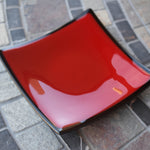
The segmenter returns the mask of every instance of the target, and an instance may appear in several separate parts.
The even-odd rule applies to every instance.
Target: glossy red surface
[[[56,32],[44,38],[25,46],[4,51],[3,54],[15,75],[23,87],[36,105],[55,126],[59,128],[63,128],[82,122],[95,115],[111,107],[130,95],[144,84],[150,79],[150,75],[145,71],[134,63],[130,58],[123,53],[104,31],[96,21],[92,15],[89,13]]]

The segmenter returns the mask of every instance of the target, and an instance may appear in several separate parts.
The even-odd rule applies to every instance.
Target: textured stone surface
[[[123,21],[116,23],[117,26],[120,31],[126,42],[132,41],[136,39],[137,39],[137,38],[134,32],[131,27],[127,21]]]
[[[19,0],[6,0],[6,5],[7,7],[12,6],[19,6]]]
[[[114,20],[118,20],[126,18],[125,17],[118,2],[116,1],[108,1],[107,4],[112,16]]]
[[[48,127],[43,123],[37,125],[27,129],[20,133],[16,135],[16,139],[21,149],[22,150],[59,150],[63,147],[62,146],[59,142],[56,137],[50,129],[49,127]]]
[[[78,131],[74,130],[72,131],[70,131],[62,135],[62,137],[63,139],[71,150],[89,150],[89,148],[87,144],[85,144],[85,143],[82,138],[82,137],[78,135]]]
[[[142,101],[150,108],[150,85],[148,88],[143,91],[140,95]]]
[[[4,114],[7,121],[11,129],[15,132],[19,131],[34,124],[39,122],[40,121],[41,121],[40,117],[38,116],[27,102],[23,97],[18,100],[11,103],[9,103],[5,105],[2,106],[2,113]]]
[[[68,3],[70,8],[81,7],[81,1],[79,0],[68,0]]]
[[[13,42],[15,42],[25,40],[25,36],[24,29],[18,29],[10,31]]]
[[[0,85],[5,84],[3,83],[10,81],[8,82],[12,81],[11,77],[10,76],[7,72],[3,72],[1,73],[0,74]]]
[[[134,27],[138,27],[142,25],[141,21],[140,20],[131,6],[128,0],[121,0],[122,5],[125,10],[125,12],[129,18],[130,21],[133,26]]]
[[[136,116],[140,116],[139,117],[146,125],[150,125],[150,111],[149,107],[138,98],[134,99],[129,103],[129,105],[133,111],[138,115]]]
[[[140,28],[136,28],[135,31],[136,33],[143,42],[144,42],[148,49],[148,50],[150,54],[150,35],[147,31],[145,27],[138,27]]]
[[[0,59],[0,72],[2,72],[6,70],[2,62],[1,57]]]
[[[2,3],[0,3],[0,22],[4,22],[4,14],[3,10]]]
[[[7,11],[7,16],[8,24],[10,29],[13,28],[21,27],[22,25],[21,19],[20,12],[19,8],[13,8],[5,10]]]
[[[107,27],[107,29],[111,34],[118,42],[122,40],[117,30],[114,26],[111,26]]]
[[[140,16],[141,18],[144,22],[146,24],[150,23],[150,12],[149,14],[150,6],[150,0],[131,0],[131,1],[136,9],[136,10]]]
[[[2,102],[8,100],[17,96],[20,95],[20,92],[14,83],[15,82],[10,81],[8,82],[6,82],[0,85],[0,102]]]
[[[94,12],[96,13],[96,14],[99,19],[103,24],[105,26],[111,25],[111,23],[110,19],[106,10],[99,10]]]
[[[82,9],[78,9],[76,10],[72,10],[71,12],[73,17],[75,17],[82,13],[84,11]]]
[[[85,127],[82,128],[81,131],[82,136],[84,137],[86,142],[88,142],[88,143],[92,149],[93,150],[116,150],[128,141],[130,140],[136,135],[141,132],[144,128],[143,126],[137,119],[129,110],[128,108],[124,106],[120,106],[120,107],[113,110],[104,114],[98,118],[97,117],[97,121],[94,121]]]
[[[142,133],[139,137],[135,139],[123,148],[120,150],[150,150],[150,131],[146,131]]]
[[[9,44],[8,34],[7,33],[6,28],[4,23],[1,23],[0,26],[0,46],[3,46]]]
[[[150,55],[147,50],[140,41],[136,41],[138,42],[132,43],[129,45],[135,54],[143,64],[146,64],[150,62]]]
[[[8,130],[3,130],[5,131],[0,132],[0,150],[19,150],[18,146],[17,145],[9,133]]]
[[[5,124],[2,116],[0,112],[0,129],[6,126],[5,125]]]
[[[42,32],[46,32],[52,30],[53,30],[59,27],[70,20],[69,17],[66,6],[65,1],[66,0],[57,0],[53,1],[48,0],[44,0],[44,2],[40,0],[36,0],[34,4],[30,5],[27,2],[29,1],[25,1],[24,6],[25,18],[27,25],[28,35],[35,34]],[[41,16],[42,13],[42,18]]]
[[[83,5],[84,9],[92,8],[94,10],[99,10],[104,8],[103,0],[81,0],[83,1]]]

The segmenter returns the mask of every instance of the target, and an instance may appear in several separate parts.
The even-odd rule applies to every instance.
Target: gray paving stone
[[[144,43],[147,47],[149,49],[147,49],[149,52],[150,54],[150,35],[146,29],[146,28],[142,26],[143,27],[136,28],[135,31],[136,33],[139,37]]]
[[[83,10],[81,9],[76,9],[78,10],[73,10],[71,11],[72,15],[74,18],[83,12]]]
[[[129,18],[130,21],[133,26],[134,27],[138,27],[142,25],[141,21],[140,20],[131,6],[128,0],[121,0],[121,2],[123,6],[123,8],[124,8],[126,13]]]
[[[129,104],[128,104],[131,108],[137,115],[147,126],[150,125],[150,110],[148,106],[144,103],[142,102],[140,98],[135,98],[137,99],[133,99],[130,103],[129,101]]]
[[[131,27],[127,21],[121,21],[115,24],[117,25],[117,26],[120,31],[126,42],[132,41],[136,39],[137,39],[137,38],[134,32]]]
[[[0,74],[0,85],[4,84],[5,82],[12,81],[11,77],[10,76],[7,72],[3,72],[1,73]]]
[[[0,133],[0,150],[19,150],[19,149],[13,138],[11,136],[9,132],[7,131],[9,130],[5,130],[1,132]]]
[[[107,4],[108,7],[114,20],[116,21],[117,20],[124,19],[125,17],[118,2],[116,1],[108,1]]]
[[[116,28],[112,26],[107,27],[108,30],[111,34],[118,42],[122,40]]]
[[[150,55],[146,49],[140,41],[138,41],[129,45],[135,54],[143,64],[148,64],[146,63],[150,62]]]
[[[26,1],[25,0],[24,6],[25,22],[26,20],[27,26],[27,31],[28,35],[31,35],[39,33],[51,31],[61,26],[70,20],[66,5],[65,0],[44,0],[44,2],[40,0],[36,1],[35,0],[30,2],[30,0]],[[33,4],[31,5],[27,4],[32,2]],[[41,14],[42,12],[42,16],[41,18]]]
[[[140,95],[142,101],[150,108],[150,85],[148,88],[143,91]]]
[[[0,22],[4,22],[4,16],[3,7],[2,3],[0,3]]]
[[[62,135],[61,136],[71,150],[89,150],[89,148],[87,144],[86,145],[82,138],[83,137],[79,136],[78,131],[74,130],[72,131],[70,131]]]
[[[88,125],[82,128],[81,130],[81,134],[84,138],[84,139],[90,146],[92,150],[116,150],[128,141],[141,132],[144,128],[144,127],[139,121],[131,112],[127,107],[123,106],[120,106],[114,110],[108,112],[104,114]]]
[[[136,9],[136,10],[140,16],[141,18],[144,22],[146,24],[150,23],[150,12],[149,14],[150,6],[150,1],[148,0],[130,0],[133,4]]]
[[[146,130],[148,131],[143,132],[141,135],[136,138],[131,142],[121,149],[122,150],[150,150],[150,141],[149,143],[150,139],[150,131]]]
[[[119,41],[119,44],[123,47],[125,51],[135,58],[138,59],[131,49],[128,47],[127,48],[127,44],[123,41]]]
[[[5,127],[5,124],[2,116],[0,112],[0,129]]]
[[[6,27],[4,23],[0,23],[0,46],[8,45],[9,43],[8,35],[7,32]]]
[[[6,5],[7,7],[12,6],[19,6],[19,0],[6,0]]]
[[[103,0],[82,0],[84,8],[85,9],[92,8],[93,10],[97,10],[104,9],[104,7]]]
[[[13,42],[15,42],[25,40],[25,36],[24,29],[18,29],[10,31]]]
[[[94,12],[96,13],[96,14],[99,19],[103,24],[104,26],[108,26],[111,25],[111,21],[108,14],[106,10],[99,10]]]
[[[1,57],[0,59],[0,72],[6,71],[5,67],[4,66],[2,63]]]
[[[5,120],[6,119],[11,129],[15,132],[17,132],[23,129],[33,125],[38,122],[41,121],[40,117],[36,114],[32,108],[25,99],[25,97],[24,99],[23,97],[18,100],[11,103],[6,104],[2,106],[2,114],[6,115],[5,116]]]
[[[15,82],[10,81],[9,82],[5,82],[5,83],[0,85],[0,102],[6,101],[17,96],[21,94],[20,92],[14,83]]]
[[[50,128],[45,125],[45,123],[42,123],[37,125],[27,129],[28,130],[25,130],[17,135],[16,134],[16,139],[21,149],[22,150],[59,150],[63,147],[62,146],[59,141],[58,141],[56,137],[50,129]]]
[[[7,12],[7,16],[8,24],[10,29],[20,27],[22,27],[21,16],[20,17],[20,12],[19,8],[10,8],[12,9],[7,9],[6,12]]]
[[[82,5],[81,6],[81,1],[79,0],[68,0],[68,3],[70,8],[81,7]]]

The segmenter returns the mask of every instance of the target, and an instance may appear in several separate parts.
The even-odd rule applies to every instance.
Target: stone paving
[[[39,117],[33,110],[23,97],[18,89],[6,71],[0,59],[0,150],[28,150],[32,149],[37,150],[90,150],[150,150],[150,87],[149,87],[135,98],[127,100],[127,102],[121,104],[101,115],[94,121],[79,129],[71,131],[61,136],[54,133]],[[76,16],[88,8],[92,8],[98,17],[113,36],[128,52],[145,65],[150,68],[150,1],[148,0],[54,0],[0,0],[0,49],[4,49],[8,46],[12,46],[38,37],[56,29]]]

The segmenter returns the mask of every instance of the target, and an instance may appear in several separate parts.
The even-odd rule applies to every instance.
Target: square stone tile
[[[140,95],[142,101],[150,108],[150,85],[148,88],[143,91]]]
[[[99,19],[103,24],[105,26],[111,25],[111,22],[108,14],[106,10],[99,10],[94,12],[96,13],[96,14]]]
[[[5,120],[6,119],[11,129],[15,132],[17,132],[23,129],[33,125],[38,122],[41,121],[40,117],[39,117],[28,103],[25,99],[25,98],[22,97],[22,98],[11,103],[6,104],[2,106],[2,114],[6,115],[5,116]]]
[[[150,23],[150,12],[149,14],[150,6],[150,1],[148,0],[131,0],[131,1],[136,9],[136,10],[139,14],[141,18],[144,22],[146,24]]]
[[[130,21],[133,26],[134,27],[138,27],[142,25],[141,21],[140,20],[131,6],[128,0],[121,0],[122,5],[125,10],[126,13],[129,18]]]
[[[25,1],[24,6],[25,19],[27,24],[27,30],[29,35],[40,33],[44,32],[51,31],[63,25],[69,21],[70,20],[66,5],[65,0],[44,0],[44,2],[40,0],[37,0],[33,2],[35,3],[30,4],[29,2],[31,1]],[[42,13],[42,18],[41,16]]]
[[[2,62],[1,57],[0,59],[0,72],[6,71],[6,70]]]
[[[17,87],[16,86],[13,81],[10,81],[6,82],[2,84],[0,84],[0,102],[6,101],[10,99],[20,95],[21,94]]]
[[[146,64],[150,62],[150,55],[147,50],[140,41],[137,41],[137,42],[129,44],[129,45],[135,54],[143,64]]]
[[[19,150],[19,149],[13,138],[11,136],[9,132],[7,131],[9,130],[5,130],[1,132],[0,133],[0,149],[3,150]]]
[[[150,139],[150,131],[146,131],[144,132],[139,136],[133,140],[133,141],[128,144],[123,148],[120,150],[150,150],[150,141],[149,143]]]
[[[6,0],[6,5],[7,7],[12,6],[19,6],[19,0]]]
[[[20,133],[16,135],[16,139],[21,149],[22,150],[59,150],[63,147],[62,146],[48,126],[45,125],[45,123],[42,123],[27,129]]]
[[[15,42],[25,40],[25,36],[24,29],[18,29],[10,31],[13,42]]]
[[[146,125],[150,125],[150,111],[149,107],[138,98],[133,100],[129,103],[129,105],[131,108],[137,115]]]
[[[8,35],[6,29],[6,27],[4,23],[0,23],[0,46],[8,45],[9,43]]]
[[[2,3],[0,3],[0,22],[4,22],[4,15]]]
[[[2,116],[0,112],[0,129],[5,127],[5,124]]]
[[[103,0],[82,0],[84,9],[92,8],[93,10],[97,10],[104,9],[104,7]]]
[[[125,17],[118,2],[116,1],[108,1],[107,4],[108,7],[114,20],[118,20],[126,18]]]
[[[119,148],[138,134],[145,128],[126,106],[122,105],[115,109],[103,114],[96,120],[92,122],[88,125],[82,128],[81,130],[81,134],[84,138],[84,139],[90,146],[92,150],[115,150],[119,149]]]
[[[72,8],[78,7],[82,7],[81,2],[80,0],[68,0],[69,7]]]
[[[71,12],[74,19],[76,17],[83,12],[83,10],[81,9],[76,9],[78,10],[72,10]]]
[[[121,21],[115,24],[117,25],[117,26],[120,31],[126,42],[132,41],[136,39],[137,39],[137,38],[134,32],[131,27],[127,21]]]
[[[137,35],[138,35],[142,42],[143,41],[144,42],[148,49],[148,50],[150,54],[150,35],[147,31],[145,27],[138,27],[140,28],[136,28],[135,31]]]
[[[10,29],[20,27],[22,27],[22,23],[21,19],[20,12],[19,8],[10,8],[12,9],[7,9],[6,12],[7,12],[7,16],[8,24]]]

